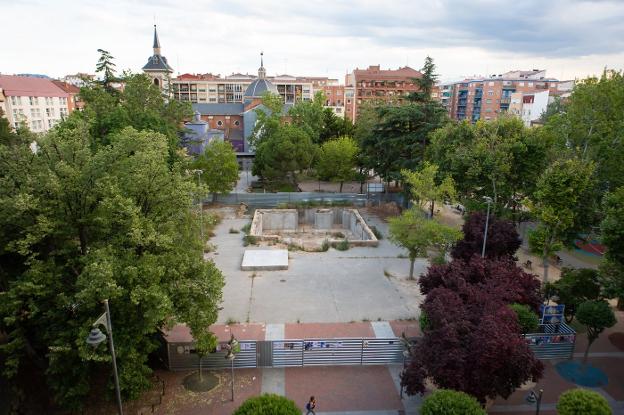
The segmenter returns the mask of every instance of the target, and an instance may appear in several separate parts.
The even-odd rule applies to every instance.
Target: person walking
[[[306,414],[307,415],[311,414],[316,415],[315,411],[314,410],[316,406],[316,401],[314,396],[311,396],[309,401],[306,405],[306,407],[305,407],[307,411]]]

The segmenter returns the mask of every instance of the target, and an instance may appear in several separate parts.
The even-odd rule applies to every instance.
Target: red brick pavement
[[[421,335],[420,325],[418,320],[400,320],[396,321],[390,321],[389,323],[393,330],[396,336],[400,336],[404,332],[407,337],[415,337]]]
[[[317,401],[317,410],[321,412],[355,411],[372,410],[395,410],[404,409],[387,367],[383,366],[365,366],[335,367],[321,367],[289,368],[285,369],[286,396],[294,401],[303,409],[310,396],[314,395]]]

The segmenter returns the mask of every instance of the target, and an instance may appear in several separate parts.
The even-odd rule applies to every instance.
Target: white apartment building
[[[25,123],[31,131],[38,133],[46,132],[69,114],[68,102],[70,95],[59,88],[49,79],[33,77],[0,75],[0,106],[9,122],[14,128],[18,128],[21,123]]]
[[[526,126],[531,126],[532,122],[539,120],[543,112],[545,112],[550,101],[550,94],[548,90],[540,92],[525,93],[519,92],[511,94],[511,100],[509,108],[509,112],[521,118]]]

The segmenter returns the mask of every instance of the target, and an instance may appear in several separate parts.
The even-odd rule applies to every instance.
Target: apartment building
[[[172,80],[172,90],[174,98],[181,101],[188,101],[192,103],[243,103],[243,95],[246,89],[258,76],[237,73],[227,76],[209,74],[183,74]],[[296,77],[284,74],[276,76],[267,76],[266,79],[270,80],[277,88],[278,93],[283,97],[285,104],[293,104],[300,101],[312,100],[316,88],[310,79],[303,77]]]
[[[530,100],[535,100],[535,94],[542,92],[548,92],[547,97],[561,96],[569,93],[573,87],[573,81],[560,81],[546,76],[546,70],[534,70],[528,71],[511,71],[501,75],[481,78],[469,79],[449,84],[438,85],[435,97],[447,108],[450,118],[475,122],[479,120],[492,120],[497,118],[500,114],[508,112],[512,103],[512,95],[515,99],[514,112],[522,111],[518,106],[520,98],[525,95],[534,97],[526,100],[528,105]],[[538,95],[538,104],[530,110],[531,118],[541,105],[544,95]]]
[[[422,74],[418,71],[406,66],[395,70],[385,70],[380,68],[380,65],[372,65],[365,69],[356,69],[345,76],[345,110],[346,116],[355,121],[362,105],[377,102],[402,104],[406,99],[409,94],[418,90],[418,86],[414,83],[414,79],[422,77]]]
[[[326,108],[331,108],[335,115],[339,117],[345,117],[345,87],[342,85],[332,84],[334,85],[325,85],[319,88],[323,91],[326,99],[324,105]]]
[[[9,122],[14,128],[18,128],[23,121],[33,132],[42,133],[47,131],[67,116],[74,108],[74,104],[70,103],[71,95],[60,88],[49,79],[37,77],[21,76],[0,75],[0,106]]]

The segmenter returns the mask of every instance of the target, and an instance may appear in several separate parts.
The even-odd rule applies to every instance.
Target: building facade
[[[494,120],[501,114],[509,112],[518,115],[523,112],[520,104],[533,104],[537,98],[537,103],[531,108],[529,117],[534,121],[536,110],[542,112],[543,102],[549,103],[556,96],[563,96],[570,93],[574,83],[570,81],[560,81],[556,79],[546,77],[546,70],[533,70],[531,71],[511,71],[501,75],[481,78],[467,79],[457,82],[437,85],[432,96],[444,105],[450,117],[457,120],[466,120],[473,122],[480,120]],[[526,95],[528,99],[521,98]]]
[[[418,86],[415,84],[414,79],[422,77],[422,74],[418,71],[406,66],[395,70],[382,70],[379,65],[372,65],[365,69],[356,69],[345,76],[345,115],[353,121],[356,120],[362,105],[378,102],[383,103],[395,103],[398,105],[404,103],[408,95],[418,90]]]
[[[31,131],[38,133],[46,132],[68,115],[74,109],[74,105],[71,101],[71,95],[60,88],[49,79],[36,77],[0,75],[0,106],[13,129],[17,129],[21,123],[25,123]]]

